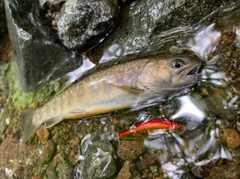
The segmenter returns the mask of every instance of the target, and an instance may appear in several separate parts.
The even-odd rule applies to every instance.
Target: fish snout
[[[202,71],[202,63],[201,65],[194,67],[186,74],[189,75],[200,74]]]

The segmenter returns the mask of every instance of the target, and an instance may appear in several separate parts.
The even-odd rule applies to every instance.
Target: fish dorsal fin
[[[126,92],[134,94],[138,94],[136,95],[144,93],[144,90],[139,89],[137,88],[133,88],[126,86],[117,86],[113,84],[108,84],[114,87],[118,88]]]

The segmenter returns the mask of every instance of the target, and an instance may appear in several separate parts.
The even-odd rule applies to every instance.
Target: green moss
[[[9,84],[9,91],[10,93],[8,103],[11,103],[16,110],[18,110],[24,108],[28,106],[30,101],[33,101],[34,96],[34,92],[24,92],[20,86],[20,84],[17,77],[14,77],[14,76],[11,69],[8,72],[7,77]]]
[[[25,92],[22,88],[20,84],[19,78],[14,74],[12,66],[11,68],[8,72],[7,77],[9,84],[9,96],[8,103],[9,103],[17,110],[19,110],[25,108],[35,108],[41,105],[46,102],[49,95],[49,91],[48,87],[43,85],[40,87],[34,90],[29,92]]]
[[[9,69],[7,74],[7,78],[9,83],[9,94],[8,104],[13,106],[17,111],[26,108],[36,108],[43,105],[45,103],[51,98],[65,90],[70,84],[66,84],[66,78],[61,78],[57,81],[49,83],[45,83],[41,85],[37,88],[29,92],[24,91],[21,86],[20,83],[19,77],[17,76],[15,71],[14,64],[12,63]]]

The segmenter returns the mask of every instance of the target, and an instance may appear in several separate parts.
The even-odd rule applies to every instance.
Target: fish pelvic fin
[[[77,111],[74,111],[70,113],[57,116],[56,116],[52,118],[47,118],[49,119],[45,120],[45,124],[47,128],[51,127],[60,122],[63,120],[68,119],[76,119],[81,118],[87,116],[88,116],[85,111],[81,110]]]
[[[22,112],[21,117],[22,133],[22,138],[24,143],[28,141],[29,139],[37,129],[39,126],[33,123],[34,119],[33,120],[33,115],[35,111],[36,110],[30,109],[24,109]]]
[[[57,117],[51,118],[45,121],[45,124],[47,128],[51,127],[60,122],[64,119],[62,118],[64,117],[61,116]]]

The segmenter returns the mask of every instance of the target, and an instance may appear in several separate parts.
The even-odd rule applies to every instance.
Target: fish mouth
[[[192,75],[201,73],[202,70],[201,67],[197,66],[198,67],[195,67],[186,74],[187,75]]]

